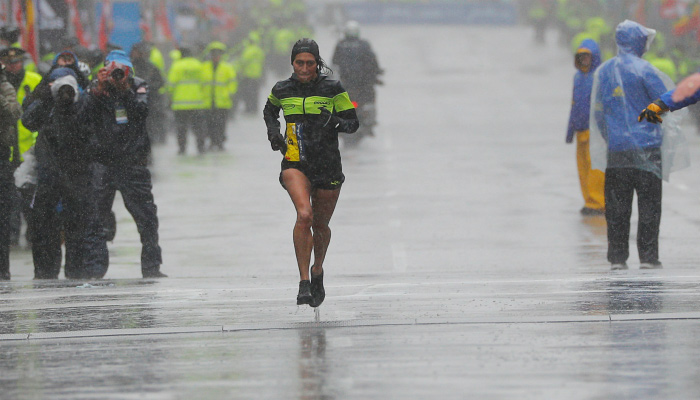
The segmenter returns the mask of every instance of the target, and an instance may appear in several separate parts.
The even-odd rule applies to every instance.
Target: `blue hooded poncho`
[[[587,52],[591,54],[591,65],[588,72],[578,71],[574,77],[573,98],[567,132],[566,141],[570,143],[573,139],[575,132],[589,130],[589,125],[590,103],[591,92],[593,85],[594,72],[601,65],[601,58],[599,46],[593,39],[586,39],[581,44],[578,49],[577,53],[583,52]]]
[[[590,142],[592,167],[603,171],[607,168],[633,168],[651,172],[661,178],[668,179],[671,171],[687,166],[689,160],[680,128],[680,115],[665,119],[661,126],[647,122],[638,122],[639,113],[648,105],[674,86],[670,78],[641,57],[649,46],[656,32],[633,21],[625,20],[617,26],[615,37],[618,48],[617,56],[603,63],[595,72],[591,99],[590,122],[591,141]]]

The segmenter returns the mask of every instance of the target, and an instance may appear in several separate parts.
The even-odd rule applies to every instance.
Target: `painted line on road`
[[[35,340],[115,337],[210,333],[230,333],[250,331],[289,330],[356,327],[420,326],[527,324],[601,323],[611,323],[700,320],[700,312],[682,313],[637,314],[615,315],[609,314],[578,316],[552,316],[510,317],[441,319],[429,318],[404,319],[350,320],[296,322],[284,323],[274,322],[213,326],[191,327],[172,327],[129,329],[114,329],[81,331],[43,332],[20,334],[0,334],[0,342]]]

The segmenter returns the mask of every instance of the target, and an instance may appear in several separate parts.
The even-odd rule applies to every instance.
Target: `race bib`
[[[306,161],[306,158],[304,148],[304,141],[302,125],[293,123],[287,123],[286,127],[285,136],[287,147],[285,158],[288,161]]]
[[[128,118],[126,109],[123,105],[119,104],[115,107],[115,115],[116,123],[119,124],[124,124],[128,123]]]

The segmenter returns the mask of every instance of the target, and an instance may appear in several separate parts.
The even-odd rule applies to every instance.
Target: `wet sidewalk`
[[[696,165],[675,175],[665,184],[661,239],[662,270],[639,271],[633,243],[629,271],[609,271],[604,218],[579,216],[582,201],[577,182],[574,147],[563,144],[574,70],[568,53],[553,46],[534,48],[527,29],[436,27],[408,30],[396,26],[364,29],[387,72],[379,96],[377,136],[342,154],[346,180],[332,224],[333,237],[325,265],[327,298],[318,311],[294,305],[298,278],[290,235],[295,218],[290,200],[277,181],[280,157],[269,148],[261,115],[240,115],[230,127],[226,152],[195,157],[193,142],[188,156],[176,157],[175,141],[155,150],[154,191],[160,219],[165,279],[140,279],[140,245],[136,228],[117,196],[118,233],[110,247],[111,263],[106,279],[99,281],[33,281],[30,252],[12,252],[12,281],[0,284],[0,362],[3,399],[222,399],[512,398],[623,399],[694,398],[698,392],[700,307],[700,217],[700,177]],[[700,163],[700,140],[692,128],[687,132],[693,162]],[[330,60],[332,43],[320,42],[322,56]]]

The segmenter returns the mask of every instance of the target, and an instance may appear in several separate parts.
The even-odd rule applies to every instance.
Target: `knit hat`
[[[62,68],[57,68],[52,71],[49,75],[48,80],[49,82],[53,82],[60,78],[67,76],[72,76],[76,80],[77,76],[74,70],[70,68],[64,67],[60,67]]]
[[[133,65],[128,55],[122,50],[113,50],[106,56],[105,61],[105,66],[107,66],[113,62],[129,67],[131,69],[133,69]]]
[[[314,40],[307,38],[302,38],[295,43],[292,49],[291,58],[291,62],[293,63],[296,56],[301,53],[311,53],[314,57],[318,63],[320,59],[320,54],[318,44]]]

